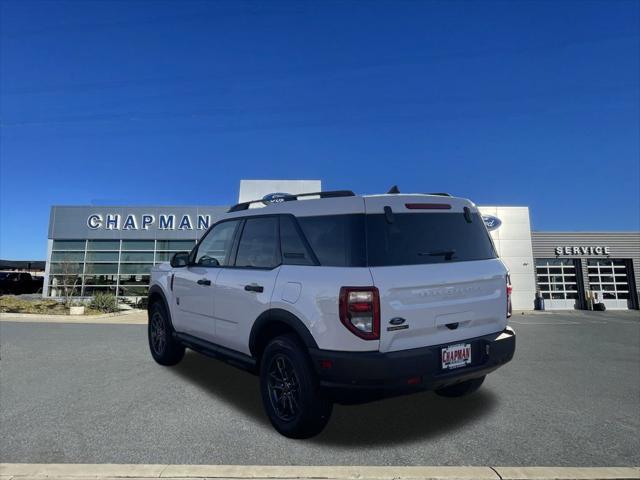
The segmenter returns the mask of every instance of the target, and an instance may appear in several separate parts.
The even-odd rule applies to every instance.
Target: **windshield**
[[[478,212],[471,215],[471,222],[467,222],[463,213],[401,213],[393,215],[391,224],[383,214],[367,215],[367,254],[369,266],[381,266],[427,264],[480,260],[496,258],[496,253],[488,233]]]

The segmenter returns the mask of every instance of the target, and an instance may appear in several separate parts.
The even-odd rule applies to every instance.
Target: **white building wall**
[[[241,180],[239,194],[239,203],[261,199],[266,195],[272,193],[284,193],[295,194],[319,192],[322,190],[320,180]]]
[[[510,271],[513,290],[512,295],[513,310],[533,310],[536,287],[535,286],[535,268],[534,264],[529,211],[528,207],[513,207],[479,206],[480,214],[496,216],[502,223],[499,228],[490,232],[499,254]]]

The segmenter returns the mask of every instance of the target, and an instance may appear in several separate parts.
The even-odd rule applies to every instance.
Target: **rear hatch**
[[[379,196],[365,197],[368,263],[374,284],[379,289],[380,305],[380,351],[387,352],[455,342],[500,331],[506,327],[507,298],[506,287],[507,270],[497,256],[491,240],[477,208],[469,201],[450,197],[413,195]]]

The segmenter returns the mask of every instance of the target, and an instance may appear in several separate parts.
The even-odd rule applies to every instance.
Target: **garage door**
[[[598,293],[598,297],[605,305],[607,309],[630,309],[629,303],[630,293],[627,267],[624,260],[598,259],[590,259],[587,264],[588,268],[588,277],[591,290]]]
[[[538,288],[542,296],[545,300],[545,308],[553,310],[564,310],[577,308],[578,298],[578,283],[576,273],[576,264],[575,260],[569,259],[536,259],[536,277]]]

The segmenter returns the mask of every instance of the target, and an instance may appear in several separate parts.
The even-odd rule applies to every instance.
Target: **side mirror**
[[[171,258],[170,263],[171,267],[175,268],[186,267],[189,262],[189,252],[176,252]]]

